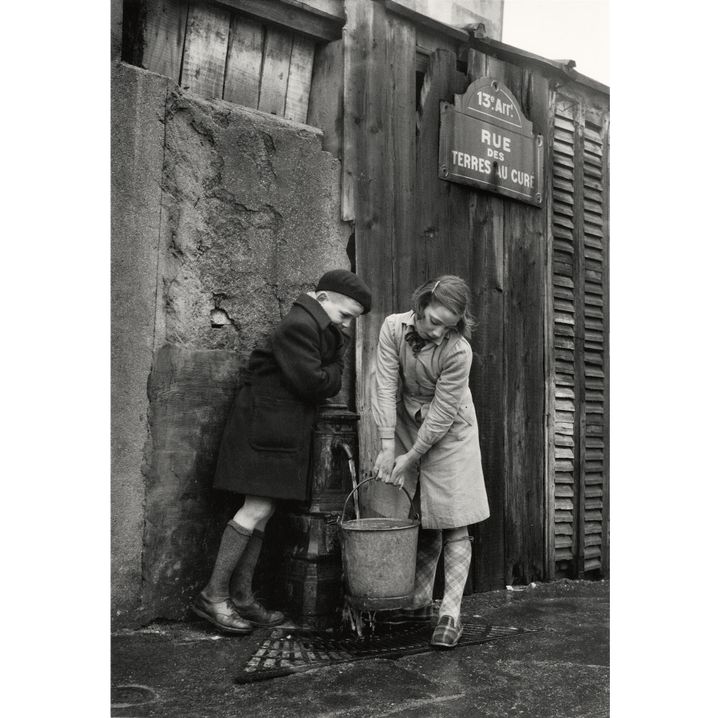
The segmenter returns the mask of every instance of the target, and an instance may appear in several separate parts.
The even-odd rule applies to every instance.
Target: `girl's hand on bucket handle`
[[[398,487],[402,487],[404,483],[404,473],[415,464],[420,456],[412,449],[410,451],[397,457],[397,458],[388,482],[398,486]]]
[[[377,456],[373,470],[373,477],[384,482],[389,482],[395,458],[394,446],[389,447],[383,447]]]

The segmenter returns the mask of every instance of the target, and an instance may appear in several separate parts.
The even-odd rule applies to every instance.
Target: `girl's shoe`
[[[430,641],[430,645],[437,648],[448,649],[453,648],[458,644],[463,632],[463,628],[459,617],[456,623],[455,619],[448,615],[443,615],[440,618]]]

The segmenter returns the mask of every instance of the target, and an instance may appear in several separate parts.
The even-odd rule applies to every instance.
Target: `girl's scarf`
[[[405,338],[412,350],[414,356],[417,356],[422,349],[428,342],[428,340],[422,338],[414,327],[409,327],[405,335]]]

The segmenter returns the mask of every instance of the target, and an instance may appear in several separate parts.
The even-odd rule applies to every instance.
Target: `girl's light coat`
[[[381,328],[377,353],[375,390],[372,400],[372,412],[381,438],[396,438],[396,456],[405,453],[413,447],[422,455],[419,464],[421,520],[423,528],[455,528],[483,521],[490,515],[482,468],[475,411],[469,386],[472,351],[467,339],[450,330],[440,341],[430,342],[415,357],[405,337],[406,330],[415,324],[414,311],[387,316]],[[405,480],[405,487],[412,496],[419,480],[416,472],[408,471]]]

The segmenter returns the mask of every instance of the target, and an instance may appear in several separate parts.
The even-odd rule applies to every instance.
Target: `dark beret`
[[[323,290],[336,292],[356,300],[364,309],[363,314],[368,313],[371,308],[371,292],[367,285],[354,273],[343,269],[337,269],[326,272],[317,283],[316,291],[321,291]]]

